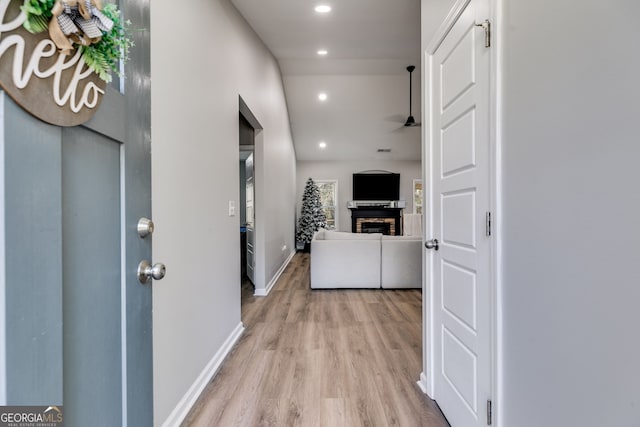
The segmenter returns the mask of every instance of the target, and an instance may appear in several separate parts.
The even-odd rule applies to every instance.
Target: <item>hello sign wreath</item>
[[[103,7],[100,0],[0,0],[0,85],[18,104],[35,116],[49,123],[62,126],[71,126],[83,123],[95,114],[112,74],[120,75],[120,61],[125,61],[133,44],[126,29],[129,23],[122,20],[120,12],[114,4],[107,4]]]

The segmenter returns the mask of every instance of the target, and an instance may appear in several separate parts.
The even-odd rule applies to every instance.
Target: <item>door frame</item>
[[[260,213],[265,205],[264,200],[264,188],[265,184],[264,173],[264,144],[263,127],[243,98],[239,94],[239,111],[254,129],[254,150],[253,154],[254,160],[254,234],[255,238],[254,253],[255,270],[254,271],[254,296],[266,296],[270,290],[266,288],[266,253],[265,234],[266,224],[263,224],[263,218]]]
[[[500,426],[502,418],[503,382],[502,302],[502,240],[501,236],[502,212],[502,167],[501,156],[502,139],[501,124],[502,110],[501,99],[502,90],[503,22],[503,0],[488,0],[490,9],[488,18],[491,23],[491,43],[489,103],[489,203],[492,214],[492,237],[489,243],[491,260],[489,282],[491,298],[491,363],[492,367],[491,380],[493,415],[492,426]],[[424,393],[433,399],[435,370],[433,353],[434,325],[432,316],[433,294],[432,270],[433,266],[433,252],[424,250],[424,243],[433,233],[432,199],[433,195],[430,177],[432,159],[430,130],[433,123],[430,106],[430,97],[433,93],[430,69],[433,56],[471,0],[456,0],[450,11],[424,49],[422,57],[422,86],[423,90],[422,103],[422,134],[423,148],[422,152],[423,206],[424,225],[423,242],[423,371],[417,384]],[[430,204],[425,212],[426,201]]]

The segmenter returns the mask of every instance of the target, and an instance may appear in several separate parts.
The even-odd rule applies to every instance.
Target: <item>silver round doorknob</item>
[[[137,274],[138,280],[143,284],[148,282],[152,279],[155,280],[160,280],[164,278],[166,273],[166,266],[162,263],[157,263],[153,265],[147,260],[142,260],[138,267]]]
[[[140,237],[143,238],[153,233],[154,229],[154,225],[153,221],[147,218],[144,217],[139,219],[137,226],[137,231]]]
[[[434,249],[437,251],[439,248],[439,243],[437,239],[433,239],[425,241],[425,248],[430,249]]]

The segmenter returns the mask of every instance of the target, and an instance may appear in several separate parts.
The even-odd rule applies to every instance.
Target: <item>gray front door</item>
[[[89,123],[79,127],[61,128],[43,123],[22,110],[5,94],[0,91],[0,164],[3,172],[0,181],[0,266],[5,265],[0,280],[0,329],[7,332],[0,339],[0,405],[63,405],[65,426],[151,426],[153,422],[152,375],[151,286],[139,284],[136,275],[137,264],[144,259],[151,260],[151,239],[138,237],[136,226],[140,217],[151,217],[150,184],[150,95],[148,30],[149,26],[148,1],[121,2],[122,14],[133,21],[135,44],[125,70],[127,77],[123,92],[109,87],[99,111]]]

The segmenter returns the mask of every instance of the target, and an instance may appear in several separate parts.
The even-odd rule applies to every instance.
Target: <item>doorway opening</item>
[[[261,255],[257,249],[258,245],[256,244],[258,231],[256,227],[256,165],[257,161],[256,150],[256,136],[262,129],[260,124],[241,97],[239,97],[239,203],[240,225],[240,260],[241,264],[240,273],[241,298],[243,303],[247,300],[253,298],[256,293],[256,287],[260,287],[260,278],[256,266],[260,264],[258,259]]]
[[[255,198],[254,171],[254,129],[241,113],[239,116],[239,158],[240,162],[239,169],[240,174],[239,179],[240,184],[239,189],[240,195],[239,200],[240,210],[240,234],[241,284],[243,291],[243,295],[246,292],[252,295],[255,289],[255,280],[254,276],[255,266],[255,217],[254,202]]]

